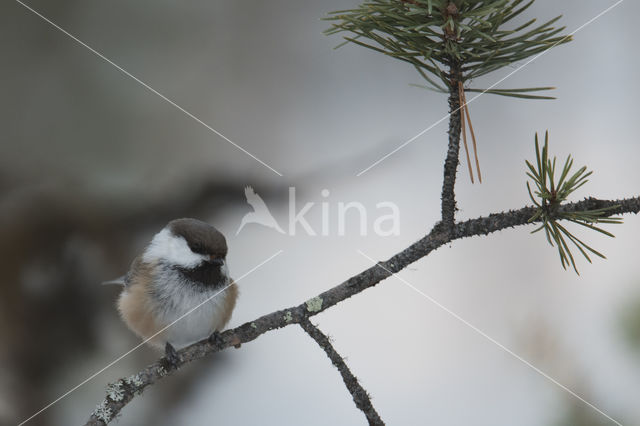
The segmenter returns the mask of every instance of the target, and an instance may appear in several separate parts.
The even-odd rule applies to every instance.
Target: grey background
[[[411,66],[353,45],[333,50],[340,38],[323,36],[326,13],[358,4],[354,2],[235,1],[137,2],[113,1],[29,1],[30,6],[282,173],[279,177],[15,2],[0,4],[0,113],[0,207],[5,278],[1,285],[3,300],[0,395],[0,420],[13,423],[25,418],[139,342],[118,319],[114,306],[117,290],[97,284],[125,272],[128,263],[167,219],[194,213],[186,200],[205,183],[213,186],[210,202],[199,200],[197,214],[220,228],[228,236],[230,270],[238,277],[280,249],[284,253],[240,282],[241,297],[230,327],[316,295],[370,265],[357,249],[376,259],[386,258],[425,234],[438,219],[446,121],[359,178],[357,173],[446,114],[446,97],[408,85],[422,82]],[[579,259],[580,276],[561,269],[557,255],[541,234],[530,236],[528,227],[454,242],[399,274],[434,299],[625,425],[639,422],[640,367],[634,313],[640,311],[638,217],[626,216],[624,225],[612,226],[616,239],[580,232],[609,258],[590,265]],[[316,323],[331,336],[388,424],[489,425],[607,424],[611,422],[399,281],[392,278],[315,318]],[[533,158],[533,133],[550,130],[552,152],[563,158],[569,153],[596,172],[575,198],[638,196],[638,29],[639,3],[627,1],[579,32],[572,43],[554,49],[510,77],[498,87],[557,86],[555,101],[526,101],[483,95],[470,105],[484,175],[483,185],[470,185],[463,163],[458,175],[459,219],[528,205],[524,160]],[[336,372],[322,352],[299,329],[289,328],[263,336],[251,344],[197,363],[149,390],[126,408],[118,424],[364,424]],[[307,220],[319,230],[321,221],[320,202],[328,202],[333,215],[338,202],[358,201],[367,207],[372,223],[378,201],[394,201],[401,211],[401,231],[398,237],[358,236],[357,221],[351,216],[346,237],[337,236],[333,216],[330,236],[281,235],[253,224],[235,236],[241,217],[248,211],[242,192],[243,185],[254,185],[282,225],[288,220],[287,190],[295,185],[299,204],[316,202]],[[33,420],[33,424],[81,424],[104,394],[104,384],[137,371],[159,355],[142,347]],[[525,16],[544,20],[563,13],[568,32],[578,28],[614,2],[538,0]],[[516,68],[507,68],[474,82],[475,87],[487,87]],[[35,242],[26,250],[21,245],[17,229]]]

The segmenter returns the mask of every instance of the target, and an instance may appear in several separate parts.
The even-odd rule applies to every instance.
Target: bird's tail
[[[119,285],[124,286],[125,284],[125,276],[122,276],[115,279],[107,281],[102,282],[101,285]]]

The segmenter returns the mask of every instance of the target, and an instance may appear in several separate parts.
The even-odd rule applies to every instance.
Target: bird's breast
[[[214,287],[194,285],[176,273],[176,276],[168,277],[160,281],[156,280],[151,296],[154,316],[157,322],[169,327],[164,334],[169,342],[176,347],[182,347],[208,337],[212,332],[222,328],[228,319],[229,304],[235,304],[235,299],[231,300],[229,290],[224,286]]]

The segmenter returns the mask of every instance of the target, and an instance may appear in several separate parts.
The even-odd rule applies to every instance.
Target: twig
[[[436,226],[429,234],[387,260],[379,263],[383,268],[374,265],[340,284],[297,306],[271,313],[233,329],[224,331],[216,344],[203,340],[178,351],[180,361],[175,365],[178,367],[229,347],[252,341],[269,331],[295,324],[299,324],[311,317],[364,290],[372,287],[391,275],[405,268],[445,244],[458,239],[480,235],[485,235],[511,227],[526,225],[536,211],[535,207],[525,207],[520,209],[503,212],[458,223],[451,230]],[[151,364],[136,374],[110,385],[107,390],[107,396],[90,417],[87,425],[104,425],[110,421],[137,395],[141,394],[146,388],[175,370],[166,368],[167,364],[162,359]],[[605,216],[640,212],[640,197],[618,200],[601,200],[589,198],[579,202],[565,204],[558,209],[562,212],[592,210],[615,206],[620,206],[607,212]]]
[[[460,81],[460,64],[454,63],[451,67],[450,71],[451,81],[449,89],[449,105],[450,113],[448,134],[449,140],[447,154],[444,165],[444,173],[441,200],[442,223],[448,231],[453,228],[455,221],[456,204],[454,192],[457,168],[459,161],[459,151],[461,127],[461,120],[462,114],[460,106],[460,97],[458,91],[458,81]]]
[[[329,339],[315,326],[306,318],[300,321],[300,325],[309,336],[314,339],[319,346],[323,349],[336,368],[338,369],[347,388],[351,394],[355,404],[365,415],[370,425],[384,425],[384,423],[371,403],[370,396],[360,384],[357,379],[352,373],[342,357],[338,353],[332,345]]]

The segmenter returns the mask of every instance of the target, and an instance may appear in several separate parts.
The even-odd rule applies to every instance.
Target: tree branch
[[[458,83],[460,81],[460,64],[454,61],[450,68],[450,74],[451,80],[449,90],[449,108],[450,112],[448,133],[449,139],[448,148],[444,166],[444,174],[441,199],[442,224],[448,229],[452,229],[454,224],[456,208],[455,194],[454,190],[455,186],[457,167],[459,163],[459,151],[461,128],[461,102],[458,87]]]
[[[119,414],[122,409],[137,395],[141,394],[145,389],[184,364],[233,346],[252,341],[269,331],[295,324],[301,325],[311,317],[364,290],[374,286],[392,274],[401,270],[445,244],[461,238],[488,234],[505,229],[528,224],[529,219],[537,210],[533,207],[526,207],[516,210],[492,214],[456,224],[451,232],[437,224],[429,234],[387,260],[371,267],[313,298],[297,306],[271,313],[233,329],[224,331],[215,343],[205,339],[178,351],[179,359],[174,368],[163,359],[151,364],[136,374],[107,386],[107,396],[98,406],[85,425],[105,425]],[[591,198],[578,202],[565,204],[558,209],[562,212],[589,210],[617,206],[617,208],[606,212],[606,216],[640,212],[640,196],[621,200],[602,200]]]
[[[357,379],[352,373],[345,362],[332,345],[329,339],[315,326],[306,318],[300,321],[300,325],[309,336],[314,339],[319,346],[323,349],[336,368],[338,369],[347,388],[351,394],[355,404],[365,415],[370,425],[384,425],[384,423],[371,403],[370,396],[360,384]]]

